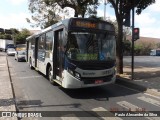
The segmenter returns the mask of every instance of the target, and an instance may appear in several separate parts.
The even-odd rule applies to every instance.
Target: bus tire
[[[31,58],[30,57],[29,64],[30,69],[33,69],[32,62]]]
[[[51,84],[56,85],[56,84],[53,80],[52,71],[52,67],[50,65],[47,70],[47,77]]]

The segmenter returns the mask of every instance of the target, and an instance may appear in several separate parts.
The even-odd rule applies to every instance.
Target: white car
[[[16,52],[14,48],[9,48],[8,47],[7,52],[8,57],[9,55],[13,55],[14,56]]]
[[[20,50],[22,51],[16,51],[15,56],[15,60],[19,61],[17,62],[22,61],[26,61],[26,51],[24,50]]]

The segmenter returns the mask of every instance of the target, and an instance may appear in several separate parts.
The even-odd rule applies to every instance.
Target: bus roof
[[[106,23],[109,25],[110,25],[110,29],[113,31],[115,31],[113,24],[109,23],[109,22],[97,19],[93,18],[68,18],[70,19],[65,19],[54,24],[49,27],[46,28],[36,33],[31,36],[27,37],[26,40],[27,40],[33,37],[37,37],[42,34],[52,29],[56,28],[61,25],[64,25],[68,30],[69,28],[68,27],[71,22],[71,21],[75,20],[79,20],[82,21],[80,20],[84,21],[82,20],[87,21],[91,21],[97,23],[97,22]],[[102,27],[104,27],[103,23],[100,27],[104,28]],[[83,26],[77,26],[80,27],[85,27]],[[86,23],[82,23],[82,25],[84,24]],[[87,22],[86,24],[89,26]]]

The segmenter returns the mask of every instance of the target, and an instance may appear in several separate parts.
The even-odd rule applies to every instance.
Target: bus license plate
[[[98,84],[103,83],[103,80],[95,80],[95,84]]]

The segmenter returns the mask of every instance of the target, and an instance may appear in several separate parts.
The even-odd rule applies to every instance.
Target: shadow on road
[[[141,79],[147,79],[156,77],[160,77],[160,70],[158,71],[138,71],[136,72],[135,70],[134,74],[134,77],[136,80]],[[125,72],[126,74],[131,76],[131,72]]]
[[[3,106],[10,106],[15,104],[15,100],[12,98],[8,99],[0,99],[0,107]]]
[[[81,106],[82,105],[78,103],[68,104],[63,104],[49,105],[43,105],[43,102],[40,100],[21,100],[23,101],[18,101],[17,104],[19,110],[21,110],[25,108],[33,108],[37,107],[35,108],[40,107],[41,108],[48,107],[52,107],[63,106],[61,107],[66,106],[70,106],[74,108],[77,108]]]
[[[86,88],[78,89],[68,89],[60,88],[61,90],[69,96],[76,99],[94,99],[100,101],[107,101],[110,99],[108,98],[114,97],[125,96],[139,93],[139,92],[128,89],[123,87],[116,84],[110,84],[112,85],[108,85],[99,87]]]

